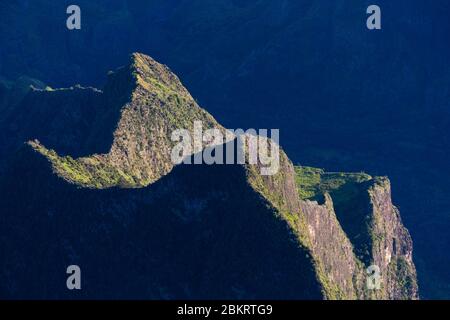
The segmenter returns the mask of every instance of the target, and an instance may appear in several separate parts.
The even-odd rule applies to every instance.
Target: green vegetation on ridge
[[[323,194],[326,193],[330,193],[337,190],[347,184],[357,184],[372,180],[371,176],[365,173],[354,173],[332,172],[325,172],[324,170],[311,167],[297,166],[295,167],[296,175],[296,181],[300,198],[304,200],[322,200]]]
[[[51,162],[53,169],[60,177],[69,182],[88,188],[104,188],[116,185],[123,187],[135,187],[137,184],[133,177],[118,169],[104,161],[103,160],[101,155],[95,155],[90,157],[75,159],[69,156],[59,156],[54,150],[50,150],[41,145],[36,139],[35,141],[29,141],[28,144],[36,151],[40,153],[44,156]]]
[[[112,124],[113,140],[100,154],[94,153],[88,156],[75,159],[69,156],[62,157],[58,155],[57,151],[49,150],[36,141],[28,143],[35,149],[50,160],[55,172],[69,182],[83,187],[104,189],[112,187],[133,188],[142,187],[154,182],[172,170],[173,166],[170,155],[171,150],[175,143],[171,138],[171,133],[178,128],[193,131],[195,120],[201,121],[204,129],[215,128],[224,130],[209,113],[199,107],[177,77],[165,66],[142,54],[134,53],[131,57],[131,61],[128,67],[119,68],[116,73],[111,73],[109,81],[106,87],[107,95],[112,93],[121,97],[120,99],[110,99],[109,96],[104,97],[108,106],[119,101],[114,108],[121,111],[113,114],[107,120]]]

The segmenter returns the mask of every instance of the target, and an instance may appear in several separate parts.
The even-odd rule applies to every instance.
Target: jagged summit
[[[84,140],[94,150],[96,140],[111,141],[106,152],[95,151],[81,157],[63,156],[34,139],[20,149],[0,183],[0,207],[4,209],[4,223],[0,225],[0,236],[14,241],[0,241],[0,249],[10,262],[0,277],[7,293],[40,298],[42,286],[55,283],[52,269],[45,265],[47,261],[68,262],[75,255],[88,270],[102,270],[97,290],[86,292],[87,297],[120,297],[128,293],[137,297],[235,298],[372,299],[415,299],[418,295],[411,239],[392,200],[389,180],[363,174],[327,173],[319,169],[294,166],[285,153],[280,150],[278,171],[273,175],[261,175],[259,165],[180,165],[174,168],[170,156],[173,143],[170,138],[174,129],[188,129],[192,134],[195,119],[203,122],[203,127],[224,130],[211,115],[199,107],[175,75],[165,66],[142,54],[133,54],[129,64],[111,73],[103,91],[81,90],[50,92],[35,92],[27,98],[37,111],[44,110],[40,120],[59,125],[51,134],[55,140],[65,127],[71,127],[63,112],[55,118],[50,117],[53,109],[62,104],[65,110],[83,110],[83,129],[91,129]],[[8,275],[21,266],[48,271],[32,291],[33,282],[20,279],[18,284]],[[371,290],[366,287],[367,268],[372,265],[379,266],[382,278],[379,289]],[[120,286],[111,280],[124,273],[131,274]],[[12,243],[20,243],[24,250],[18,255]],[[39,131],[33,131],[37,139],[48,138]],[[67,291],[61,293],[56,288],[50,295],[63,296]],[[17,294],[9,288],[21,288]]]
[[[130,58],[130,64],[129,68],[136,80],[138,87],[138,93],[143,92],[139,89],[143,89],[152,94],[156,93],[161,94],[175,94],[180,95],[186,98],[192,99],[191,95],[183,85],[177,76],[165,65],[159,63],[149,56],[139,53],[133,53]]]
[[[69,155],[65,157],[60,157],[57,150],[53,151],[36,141],[30,142],[31,146],[44,155],[52,162],[55,172],[68,181],[85,187],[98,188],[106,188],[115,186],[128,187],[136,187],[148,185],[169,172],[174,167],[169,156],[174,143],[170,139],[171,133],[177,129],[186,129],[193,133],[194,121],[201,121],[204,129],[215,128],[224,130],[211,115],[198,106],[196,102],[169,68],[142,54],[134,53],[130,59],[130,64],[109,75],[109,79],[104,89],[102,110],[96,122],[98,126],[94,126],[93,141],[98,137],[97,132],[102,131],[104,135],[108,134],[105,129],[114,128],[112,135],[112,142],[108,152],[90,155],[74,159]]]
[[[127,64],[115,70],[108,73],[108,79],[104,89],[111,96],[115,98],[120,97],[130,100],[142,98],[142,96],[151,95],[157,95],[161,98],[167,95],[174,94],[190,99],[192,98],[177,76],[165,65],[158,62],[149,56],[141,53],[132,53]]]

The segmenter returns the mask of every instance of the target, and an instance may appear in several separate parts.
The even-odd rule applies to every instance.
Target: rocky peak
[[[159,63],[149,56],[139,53],[134,53],[131,55],[129,69],[136,81],[137,87],[135,93],[145,94],[170,94],[170,93],[183,96],[183,97],[192,98],[177,76],[165,65]]]
[[[131,55],[130,64],[110,74],[108,82],[103,91],[104,112],[99,116],[96,122],[101,129],[94,130],[93,141],[98,136],[105,135],[106,129],[114,127],[113,140],[107,152],[103,153],[97,153],[76,159],[69,156],[64,159],[58,156],[58,150],[50,151],[41,144],[34,143],[30,144],[49,158],[56,171],[69,181],[86,187],[105,188],[116,186],[127,187],[137,187],[147,185],[155,181],[172,170],[173,166],[170,155],[174,143],[171,139],[171,133],[177,129],[186,129],[192,133],[194,129],[194,121],[202,121],[203,129],[214,128],[224,130],[209,113],[202,109],[198,105],[181,83],[168,67],[161,64],[146,55],[136,53]],[[71,163],[70,170],[66,170],[64,163]]]
[[[35,139],[27,143],[35,152],[21,153],[1,186],[6,197],[0,207],[6,208],[7,225],[23,226],[30,216],[46,226],[53,221],[54,212],[61,212],[62,226],[80,225],[72,222],[82,212],[90,217],[84,222],[90,227],[95,220],[104,227],[104,231],[88,233],[92,246],[84,247],[77,242],[80,236],[77,232],[68,240],[82,251],[87,249],[97,255],[99,239],[117,245],[108,230],[114,226],[127,237],[134,237],[131,246],[143,251],[152,246],[165,249],[158,253],[152,250],[150,256],[138,257],[136,251],[124,249],[123,256],[128,256],[133,266],[140,258],[141,268],[152,270],[145,277],[156,275],[155,288],[166,288],[177,297],[186,295],[190,287],[195,290],[187,297],[198,297],[216,288],[198,286],[192,275],[210,276],[199,283],[223,283],[218,297],[252,297],[259,294],[276,297],[343,299],[412,299],[418,296],[415,269],[412,259],[412,241],[391,198],[390,184],[387,178],[370,176],[363,173],[327,173],[320,169],[294,166],[285,153],[280,149],[278,172],[269,176],[261,175],[260,164],[196,166],[182,165],[175,168],[169,156],[174,145],[170,138],[174,129],[186,129],[193,133],[194,121],[202,121],[203,127],[225,130],[210,114],[200,108],[175,75],[165,66],[142,54],[132,54],[130,64],[110,74],[110,79],[102,92],[95,92],[95,96],[103,101],[93,123],[103,133],[112,124],[112,139],[107,152],[95,152],[83,157],[62,156]],[[240,277],[237,285],[230,285],[229,275],[242,275],[242,260],[236,260],[236,247],[241,249],[240,257],[256,252],[248,261],[253,277]],[[203,265],[198,264],[199,259],[184,257],[182,269],[176,255],[165,256],[167,252],[188,252],[196,249],[202,257],[206,251],[215,255]],[[381,287],[376,290],[367,290],[367,269],[371,264],[380,267]],[[172,277],[187,271],[191,273],[184,278],[183,290],[172,284]],[[23,198],[32,199],[32,204],[14,200],[15,194],[20,194],[23,184],[27,186]],[[280,276],[285,280],[284,289],[274,294],[272,290],[280,284]],[[43,170],[42,155],[49,161]],[[36,240],[28,244],[34,253]],[[160,277],[168,269],[169,280]],[[37,229],[33,221],[26,228]],[[256,289],[268,279],[270,284]],[[179,237],[179,243],[173,243],[173,237]],[[179,249],[188,243],[189,250]],[[222,263],[217,257],[228,257]],[[164,272],[157,268],[165,264]],[[110,190],[91,190],[118,187]],[[117,258],[114,250],[110,255]]]

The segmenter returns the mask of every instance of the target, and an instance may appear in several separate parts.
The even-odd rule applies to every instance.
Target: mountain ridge
[[[148,185],[169,172],[173,166],[170,157],[170,151],[175,143],[170,140],[170,133],[177,129],[185,129],[193,132],[193,119],[201,121],[204,129],[215,128],[224,131],[223,127],[218,124],[211,115],[199,107],[189,93],[182,85],[178,78],[165,66],[158,63],[151,58],[134,52],[130,58],[130,65],[120,68],[114,73],[109,74],[110,79],[103,91],[107,94],[113,92],[115,97],[119,97],[113,104],[112,110],[102,107],[106,112],[97,121],[102,121],[104,117],[111,118],[104,122],[114,121],[116,125],[106,127],[114,129],[111,145],[106,153],[100,154],[95,153],[90,156],[86,156],[75,159],[69,156],[61,157],[54,150],[49,150],[37,141],[31,141],[30,145],[48,157],[52,162],[56,171],[63,175],[66,180],[86,187],[100,187],[105,188],[117,185],[124,187],[135,187]]]
[[[123,245],[109,229],[117,227],[123,237],[131,231],[137,233],[130,244],[152,261],[151,267],[133,251],[121,253],[132,260],[137,259],[141,268],[150,269],[161,277],[152,280],[156,287],[176,297],[206,297],[208,292],[221,297],[255,297],[349,299],[414,299],[418,297],[415,269],[412,259],[412,243],[408,232],[403,226],[397,209],[392,205],[389,181],[384,178],[343,174],[339,183],[326,177],[326,173],[317,169],[296,168],[280,148],[280,170],[272,176],[260,175],[261,164],[223,165],[173,165],[170,161],[170,131],[181,128],[193,131],[193,121],[204,121],[207,128],[225,129],[205,111],[199,107],[178,79],[168,68],[141,54],[132,54],[131,65],[118,69],[102,92],[111,95],[102,101],[114,101],[114,112],[120,110],[109,153],[73,158],[68,155],[63,157],[34,140],[22,146],[0,184],[6,197],[2,201],[6,210],[5,219],[13,230],[28,229],[34,235],[38,232],[22,219],[29,213],[35,223],[39,216],[43,218],[38,224],[45,229],[51,226],[63,242],[69,243],[80,252],[104,252],[102,241],[122,247]],[[154,248],[152,240],[175,254],[180,252],[180,242],[173,243],[163,232],[173,236],[176,232],[196,250],[205,245],[209,249],[202,253],[213,256],[211,264],[224,263],[224,274],[217,274],[209,267],[186,257],[185,263],[189,272],[206,275],[213,271],[215,281],[223,286],[216,292],[214,286],[200,285],[186,275],[186,286],[196,292],[190,295],[162,275],[164,271],[157,268],[158,261],[174,272],[182,273],[177,260]],[[77,243],[77,232],[66,236],[54,226],[56,218],[63,225],[74,225],[77,212],[82,212],[96,221],[100,232],[76,230],[90,239],[91,249]],[[372,263],[379,265],[383,278],[381,290],[366,290],[366,270]],[[53,243],[57,250],[45,254],[60,264],[74,259],[69,249]],[[239,266],[239,258],[248,262],[260,276],[246,280],[236,275],[246,269]],[[362,219],[354,233],[342,221],[350,212]],[[275,254],[273,248],[263,254],[263,248],[271,248],[271,240],[289,256],[277,255],[278,259],[269,263],[267,254]],[[304,198],[306,184],[325,200],[322,204]],[[368,199],[368,211],[354,211],[354,199]],[[138,278],[133,278],[134,289],[128,286],[130,293],[142,295],[145,289],[139,285]],[[248,244],[250,251],[240,251],[237,246],[247,237],[254,237],[254,243]],[[238,234],[210,223],[210,219],[238,228]],[[30,203],[17,202],[15,194],[28,184],[24,191]],[[359,185],[354,194],[346,198],[348,181]],[[26,288],[26,284],[9,279],[3,274],[10,287]],[[37,181],[34,172],[41,172],[42,160],[47,160],[47,169]],[[207,244],[197,238],[205,232],[215,239]],[[104,266],[105,262],[96,258],[95,263],[85,259],[84,263],[91,266]],[[278,292],[270,294],[277,278],[283,279]],[[179,229],[186,225],[194,225],[199,234]],[[311,183],[311,171],[320,177],[318,187]],[[215,236],[224,233],[236,245],[229,247],[226,240]],[[88,293],[89,297],[104,297],[99,289]],[[111,267],[111,275],[124,268],[120,263]],[[364,259],[360,257],[361,245],[370,252]],[[228,278],[231,274],[242,282],[238,287]],[[100,277],[100,283],[108,288],[108,277]],[[154,231],[156,235],[146,235],[143,225]],[[253,250],[264,256],[263,260],[257,255],[245,258]],[[11,257],[11,264],[18,259],[30,260],[26,256]],[[286,259],[300,269],[283,266]],[[9,244],[3,244],[4,252],[12,253]],[[37,168],[29,163],[41,156]],[[145,247],[150,246],[157,252],[154,257]],[[214,255],[215,249],[230,261]],[[31,239],[26,248],[38,246]],[[115,260],[114,249],[106,255]],[[159,219],[149,220],[155,211]],[[22,172],[22,182],[14,178]],[[271,235],[269,225],[278,231]],[[223,247],[214,249],[217,240]],[[233,218],[244,223],[238,227]],[[282,268],[286,272],[277,274],[277,268]],[[152,228],[152,223],[156,223],[161,230]],[[363,234],[362,244],[355,241]],[[145,223],[137,223],[135,219],[144,219]],[[53,283],[51,276],[46,274],[46,279]],[[56,290],[57,297],[66,295]],[[40,238],[45,244],[51,240]],[[245,228],[253,230],[246,235]],[[271,285],[262,285],[266,279]],[[163,218],[165,210],[170,214]],[[152,275],[142,274],[146,279]],[[172,222],[165,226],[166,219]]]

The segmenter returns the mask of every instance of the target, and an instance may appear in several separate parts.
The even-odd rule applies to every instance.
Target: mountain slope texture
[[[400,217],[399,210],[392,204],[390,181],[385,177],[372,177],[363,173],[327,173],[320,169],[293,165],[285,153],[280,149],[280,170],[273,176],[260,175],[261,164],[207,165],[171,164],[170,153],[173,146],[170,135],[175,129],[187,129],[193,133],[194,121],[202,121],[203,129],[214,128],[226,131],[210,114],[200,108],[178,79],[167,67],[144,55],[136,53],[131,56],[130,63],[110,74],[103,90],[78,86],[67,89],[32,88],[20,100],[8,105],[9,112],[0,120],[11,139],[1,145],[1,191],[0,256],[3,262],[0,272],[0,298],[111,298],[174,299],[190,298],[235,299],[418,299],[418,291],[415,267],[412,258],[412,240]],[[73,264],[79,265],[83,274],[82,290],[75,292],[66,289],[66,267]],[[374,278],[366,270],[376,265],[379,287],[375,288],[367,285]]]

